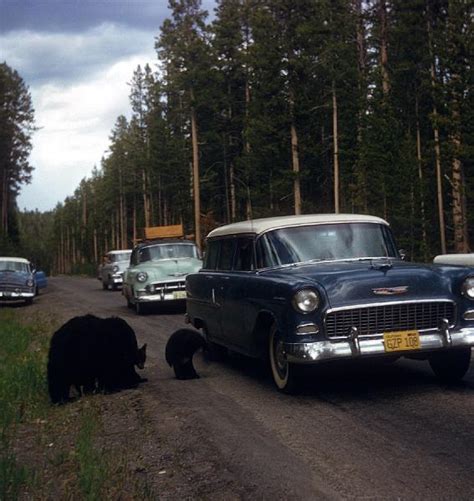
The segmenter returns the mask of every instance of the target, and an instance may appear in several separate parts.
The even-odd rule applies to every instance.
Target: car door
[[[193,320],[205,325],[205,329],[209,340],[226,344],[228,341],[221,328],[222,310],[222,302],[228,273],[232,265],[234,246],[234,239],[222,238],[208,241],[208,247],[203,267],[198,273],[188,275],[186,282],[188,296],[187,303],[188,312]]]
[[[233,237],[219,239],[219,251],[216,268],[216,271],[208,276],[211,286],[211,295],[214,306],[214,314],[213,325],[214,323],[213,336],[217,339],[223,341],[227,345],[232,342],[232,338],[228,334],[227,329],[223,329],[223,305],[232,267],[235,250],[236,239]]]
[[[250,332],[255,316],[255,312],[251,303],[252,285],[255,274],[255,263],[254,240],[253,236],[242,236],[234,239],[233,259],[232,270],[228,271],[222,281],[221,291],[219,291],[221,304],[221,329],[227,343],[239,351],[248,352],[252,350]]]

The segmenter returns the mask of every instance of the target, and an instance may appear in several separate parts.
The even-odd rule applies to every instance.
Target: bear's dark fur
[[[195,370],[193,363],[193,355],[200,349],[206,350],[206,342],[203,336],[197,331],[190,329],[179,329],[172,334],[167,342],[165,355],[167,363],[173,368],[177,379],[183,380],[199,378],[199,376]]]
[[[99,318],[93,315],[73,317],[53,334],[50,345],[47,370],[48,388],[52,403],[62,403],[68,401],[70,386],[74,385],[80,393],[89,393],[98,390],[108,392],[117,391],[124,388],[136,387],[139,382],[145,381],[135,371],[135,365],[143,369],[146,356],[146,345],[139,349],[134,331],[123,319],[115,317],[105,318]]]

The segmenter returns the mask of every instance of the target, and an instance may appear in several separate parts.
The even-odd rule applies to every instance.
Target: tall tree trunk
[[[60,225],[60,242],[59,263],[59,273],[63,274],[64,272],[64,260],[65,246],[64,229],[62,223]]]
[[[233,223],[236,219],[236,198],[234,174],[234,166],[232,162],[230,165],[230,193],[231,215],[231,220]]]
[[[246,183],[246,189],[247,193],[246,202],[246,219],[248,220],[252,219],[252,204],[250,196],[250,164],[249,166],[251,146],[246,134],[245,143],[245,148],[247,164]],[[246,120],[246,127],[248,127],[249,119],[250,93],[250,88],[248,79],[245,84],[245,94],[246,108],[245,112]]]
[[[293,91],[290,87],[289,94],[290,120],[291,138],[292,167],[294,178],[293,186],[294,196],[294,211],[296,215],[301,214],[301,199],[300,176],[300,166],[298,148],[298,138],[295,124],[294,101],[294,96]]]
[[[358,73],[358,86],[360,102],[358,112],[357,135],[357,149],[358,155],[354,169],[356,178],[356,186],[357,191],[355,195],[358,205],[363,208],[364,212],[368,212],[367,187],[367,176],[364,168],[362,168],[360,160],[360,150],[362,142],[362,123],[364,115],[366,111],[367,77],[367,56],[365,27],[363,19],[362,0],[354,0],[353,6],[357,20],[356,29],[357,51]]]
[[[196,244],[200,250],[201,248],[201,232],[200,215],[201,211],[200,198],[200,188],[199,165],[199,156],[198,135],[196,114],[194,104],[194,92],[192,88],[190,92],[192,104],[191,109],[191,125],[192,141],[193,163],[193,190],[194,202],[195,224],[195,238]]]
[[[340,211],[339,191],[340,189],[339,184],[339,160],[338,137],[338,121],[337,100],[337,96],[335,87],[335,83],[333,80],[332,85],[332,93],[333,115],[333,151],[334,173],[334,210],[337,215]]]
[[[121,224],[120,218],[120,214],[119,207],[117,207],[116,210],[116,238],[115,247],[116,249],[120,249],[121,243],[120,224]]]
[[[232,155],[230,160],[228,169],[225,170],[225,178],[228,183],[228,188],[226,184],[226,203],[228,222],[234,222],[236,217],[235,212],[235,190],[234,167],[234,159]],[[231,105],[232,93],[230,84],[228,84],[227,93],[229,101],[228,112],[229,125],[232,123],[233,113],[232,107]],[[230,126],[230,130],[227,134],[229,148],[231,149],[230,154],[233,155],[232,145],[233,147],[234,143]],[[226,143],[224,139],[224,147]]]
[[[469,252],[466,206],[464,188],[464,175],[462,163],[459,157],[459,153],[461,146],[461,136],[459,126],[460,121],[459,104],[459,97],[455,95],[453,98],[453,104],[452,119],[454,126],[454,131],[451,135],[451,142],[453,146],[452,171],[452,175],[451,184],[452,188],[453,208],[454,250],[459,253],[465,253]]]
[[[384,96],[387,96],[390,91],[390,81],[388,69],[388,52],[387,45],[388,47],[387,18],[387,8],[385,0],[379,0],[379,4],[378,11],[379,15],[380,31],[380,64],[382,80],[382,89]]]
[[[115,232],[116,232],[115,213],[116,212],[112,211],[111,218],[111,244],[113,248],[115,246],[116,238]]]
[[[144,226],[149,228],[150,224],[150,219],[148,201],[147,192],[146,173],[145,168],[143,168],[142,173],[142,192],[143,200],[144,222]]]
[[[119,219],[120,239],[121,243],[120,248],[127,248],[127,242],[126,217],[124,205],[124,195],[123,184],[122,167],[119,163],[118,173],[119,171]]]
[[[8,172],[8,168],[5,167],[3,170],[2,183],[2,190],[1,195],[2,193],[1,208],[1,228],[2,232],[6,235],[8,234],[8,215],[9,195]]]
[[[433,99],[433,106],[432,111],[435,159],[437,190],[438,214],[440,233],[440,239],[441,253],[446,254],[446,249],[445,221],[444,214],[443,187],[442,181],[441,158],[440,141],[439,137],[438,116],[435,94],[436,86],[436,78],[434,56],[432,42],[432,33],[430,16],[428,15],[427,23],[428,43],[431,63],[430,68],[430,74]],[[430,7],[428,3],[426,7]]]
[[[97,263],[98,263],[98,249],[97,232],[97,228],[94,228],[93,233],[93,244],[94,258],[94,262]]]
[[[246,219],[248,220],[252,219],[253,210],[252,206],[250,186],[250,157],[251,147],[248,138],[249,121],[251,96],[250,89],[250,81],[248,59],[248,53],[251,42],[250,28],[247,18],[244,25],[244,34],[243,38],[245,49],[245,115],[244,146],[246,161],[246,189],[247,193],[246,200]],[[244,11],[246,16],[249,15],[252,8],[252,4],[250,0],[245,0],[244,5]]]
[[[416,150],[418,169],[419,191],[420,208],[422,236],[422,251],[424,260],[428,260],[427,251],[428,243],[426,227],[426,221],[424,193],[424,178],[422,164],[422,158],[421,135],[419,119],[418,97],[416,97],[415,107],[416,109]]]
[[[136,198],[134,195],[133,202],[133,207],[132,222],[132,226],[133,244],[135,245],[137,241],[137,211],[136,202]]]

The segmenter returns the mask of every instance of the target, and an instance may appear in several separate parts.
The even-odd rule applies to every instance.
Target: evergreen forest
[[[33,128],[32,106],[24,82],[6,63],[0,67],[0,138],[1,242],[15,242],[55,273],[72,273],[97,265],[102,254],[111,249],[130,248],[141,235],[143,227],[183,223],[186,232],[203,247],[206,233],[218,225],[245,219],[292,214],[325,213],[365,213],[382,217],[391,223],[400,248],[404,248],[411,260],[430,261],[436,253],[469,252],[474,238],[474,56],[473,2],[462,0],[219,0],[210,16],[198,0],[169,0],[169,15],[155,35],[156,66],[139,66],[130,77],[130,111],[118,117],[110,134],[109,153],[80,185],[50,213],[18,212],[15,201],[22,184],[30,181],[33,174],[27,160]],[[17,90],[16,107],[24,111],[13,111],[11,87]],[[22,147],[13,155],[20,131]]]

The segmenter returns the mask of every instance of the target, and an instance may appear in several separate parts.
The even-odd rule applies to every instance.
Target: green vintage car
[[[142,314],[147,305],[168,302],[182,301],[186,299],[185,277],[190,273],[195,273],[203,266],[198,248],[193,242],[181,239],[164,239],[142,242],[133,249],[130,261],[130,266],[124,273],[122,293],[125,297],[129,308],[135,308],[137,314]]]

